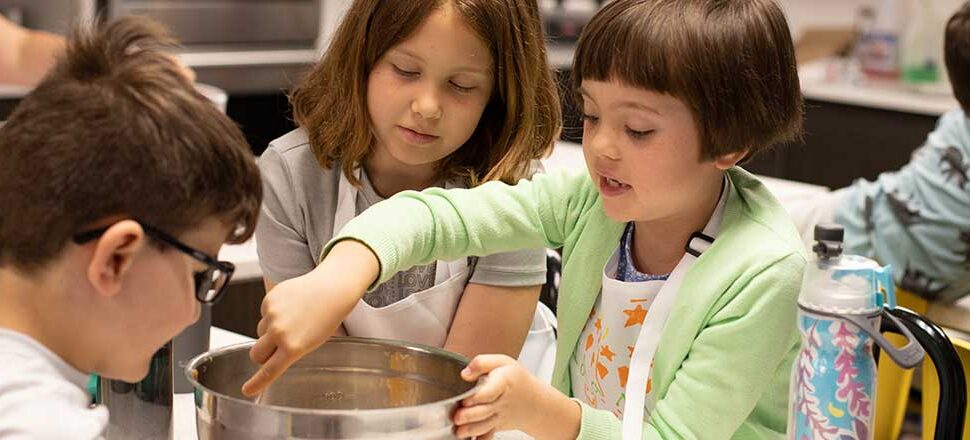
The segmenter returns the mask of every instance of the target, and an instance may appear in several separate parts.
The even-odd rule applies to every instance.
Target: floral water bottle
[[[836,225],[817,225],[814,232],[815,243],[813,250],[817,258],[808,265],[798,301],[798,325],[801,335],[801,347],[794,363],[790,387],[788,438],[796,440],[832,439],[837,440],[869,440],[873,438],[873,423],[876,383],[876,365],[872,350],[874,341],[900,366],[909,369],[919,364],[925,354],[911,333],[887,310],[896,306],[890,266],[882,266],[865,257],[842,254],[843,229]],[[908,340],[904,347],[896,348],[880,334],[881,317],[891,320]]]

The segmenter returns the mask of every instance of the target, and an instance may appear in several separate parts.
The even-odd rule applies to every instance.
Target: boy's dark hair
[[[725,154],[747,150],[749,158],[778,143],[799,138],[802,129],[803,103],[790,33],[783,11],[771,0],[616,0],[607,4],[586,26],[577,47],[573,72],[574,89],[578,91],[583,80],[613,81],[671,95],[683,101],[692,111],[700,131],[702,159],[708,160]],[[579,103],[583,97],[576,93]]]
[[[175,45],[160,26],[144,18],[125,18],[103,26],[79,25],[69,39],[66,51],[44,80],[22,100],[0,132],[0,265],[31,271],[54,259],[76,232],[110,216],[123,216],[137,219],[172,234],[180,234],[212,216],[239,227],[226,240],[239,243],[253,234],[262,195],[259,173],[252,154],[240,130],[206,98],[198,92],[172,57],[162,51]]]
[[[970,2],[966,2],[961,7],[948,21],[945,32],[945,47],[944,52],[947,71],[955,97],[964,111],[970,113]]]

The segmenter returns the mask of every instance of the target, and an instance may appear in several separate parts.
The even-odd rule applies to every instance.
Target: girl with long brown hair
[[[259,161],[267,194],[256,236],[267,289],[310,294],[321,287],[300,277],[314,269],[323,246],[348,221],[375,203],[400,192],[435,187],[471,187],[487,181],[515,182],[530,177],[538,160],[548,152],[562,125],[557,93],[547,62],[536,0],[418,0],[400,1],[356,0],[351,6],[325,55],[290,96],[299,128],[272,142]],[[551,313],[544,306],[536,307],[539,290],[545,279],[545,251],[540,249],[445,261],[427,261],[374,288],[352,309],[339,331],[350,335],[401,339],[445,348],[470,357],[482,353],[507,353],[541,373],[542,358],[546,358],[546,376],[551,372],[551,353],[554,347]],[[254,358],[262,362],[272,354],[254,350]],[[257,332],[273,331],[260,325]]]

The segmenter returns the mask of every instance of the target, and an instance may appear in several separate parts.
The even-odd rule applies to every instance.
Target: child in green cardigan
[[[243,388],[249,396],[261,391],[297,359],[325,341],[367,289],[403,269],[430,261],[543,246],[563,249],[563,275],[558,306],[559,334],[552,386],[540,382],[508,356],[485,355],[474,358],[462,375],[471,382],[488,375],[479,391],[462,403],[454,417],[459,437],[488,437],[497,430],[520,429],[538,438],[782,438],[785,433],[790,366],[798,344],[795,322],[796,300],[806,259],[797,233],[783,209],[755,177],[735,166],[739,161],[800,134],[802,103],[790,34],[782,11],[772,0],[616,0],[607,4],[585,28],[576,52],[572,78],[585,118],[583,148],[589,172],[540,175],[514,186],[493,182],[472,190],[432,190],[404,193],[374,206],[350,223],[325,249],[321,264],[308,275],[281,283],[264,301],[258,340],[250,356],[263,367]]]

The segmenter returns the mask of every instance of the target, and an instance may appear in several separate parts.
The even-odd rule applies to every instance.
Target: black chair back
[[[902,307],[897,307],[889,312],[901,321],[915,337],[935,367],[938,375],[940,394],[934,440],[960,440],[963,436],[967,402],[967,387],[963,367],[956,351],[949,338],[940,327],[928,319]],[[887,320],[882,321],[881,332],[901,333]]]

